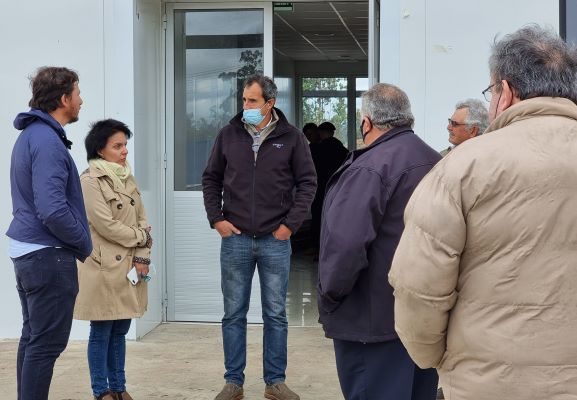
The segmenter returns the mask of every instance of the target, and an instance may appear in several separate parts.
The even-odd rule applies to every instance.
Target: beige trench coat
[[[395,318],[396,330],[411,356],[420,367],[437,367],[446,398],[452,400],[562,400],[577,399],[577,106],[569,100],[557,98],[534,98],[514,105],[499,115],[482,136],[466,141],[450,152],[422,181],[415,191],[405,211],[406,227],[394,258],[389,278],[395,290]]]
[[[129,177],[124,188],[115,185],[111,179],[98,169],[90,168],[81,175],[81,182],[93,245],[92,254],[82,263],[78,261],[79,289],[74,312],[74,318],[82,320],[114,320],[141,317],[147,308],[147,283],[141,280],[135,287],[127,278],[127,274],[132,267],[134,256],[150,258],[150,249],[143,247],[148,239],[145,230],[148,224],[140,194],[133,176]]]

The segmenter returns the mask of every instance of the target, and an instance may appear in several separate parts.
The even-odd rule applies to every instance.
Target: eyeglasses
[[[459,126],[466,125],[468,124],[464,123],[460,123],[455,121],[450,118],[448,118],[448,121],[451,126],[451,127],[455,128]]]
[[[484,90],[481,92],[487,102],[490,102],[492,97],[492,89],[496,84],[497,83],[493,83]]]

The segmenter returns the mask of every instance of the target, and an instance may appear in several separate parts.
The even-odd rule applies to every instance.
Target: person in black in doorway
[[[316,124],[312,122],[308,122],[303,126],[302,130],[309,143],[309,146],[312,158],[315,165],[315,169],[317,169],[318,160],[319,156],[319,150],[321,140],[318,132],[318,128]]]
[[[310,145],[312,150],[313,145],[316,145],[320,143],[320,138],[318,132],[318,128],[316,124],[312,122],[308,122],[303,126],[302,130]]]
[[[334,136],[336,128],[331,122],[323,122],[317,128],[318,135],[320,139],[320,143],[316,145],[315,150],[311,147],[311,151],[317,174],[318,186],[317,192],[311,208],[312,220],[312,226],[311,228],[314,241],[314,246],[317,251],[317,255],[315,255],[315,260],[318,259],[318,253],[320,238],[321,216],[326,184],[333,173],[337,170],[347,157],[348,151],[341,141]]]

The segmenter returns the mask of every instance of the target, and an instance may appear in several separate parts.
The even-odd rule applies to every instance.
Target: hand
[[[229,222],[225,220],[214,223],[214,227],[218,232],[222,238],[225,238],[230,236],[233,234],[237,234],[237,235],[241,233],[234,225]]]
[[[292,234],[292,232],[286,225],[282,224],[272,233],[275,239],[283,241],[289,240]]]
[[[148,265],[135,262],[134,265],[134,266],[136,269],[139,277],[148,275],[149,271],[149,267]]]

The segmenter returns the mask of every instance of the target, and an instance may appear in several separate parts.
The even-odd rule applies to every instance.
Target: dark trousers
[[[14,259],[13,260],[18,291],[22,307],[23,325],[17,356],[17,376],[18,400],[47,400],[55,361],[66,347],[71,329],[74,305],[78,289],[77,267],[74,254],[65,249],[48,247]]]
[[[400,340],[395,340],[378,343],[363,343],[339,340],[334,339],[334,344],[338,374],[342,392],[346,400],[435,400],[438,381],[438,376],[435,369],[422,370],[414,364]]]

